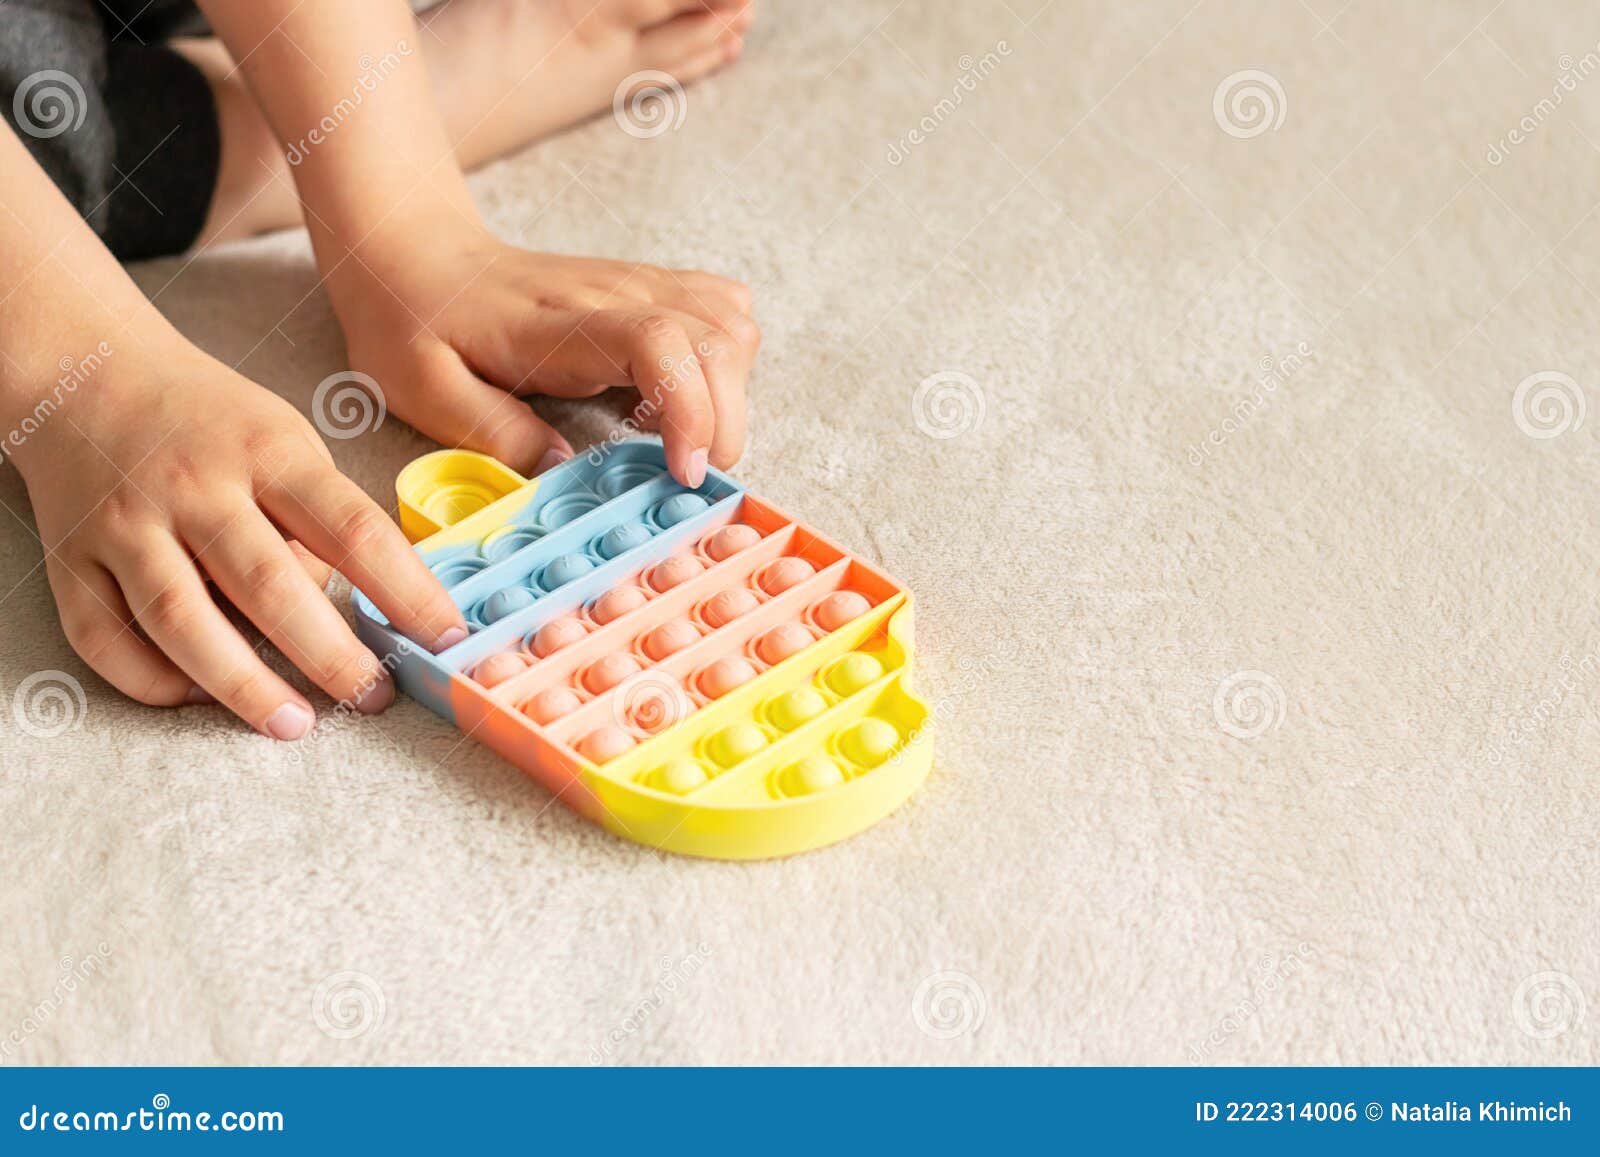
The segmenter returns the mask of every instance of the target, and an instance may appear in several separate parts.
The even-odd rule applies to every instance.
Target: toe
[[[734,61],[742,51],[742,41],[736,36],[723,37],[713,48],[673,66],[671,70],[676,79],[682,83],[691,83]]]
[[[624,19],[640,27],[661,23],[683,15],[708,12],[720,14],[726,18],[731,12],[751,7],[750,0],[620,0]]]
[[[639,59],[643,66],[668,72],[681,82],[694,80],[736,57],[742,49],[743,30],[735,21],[735,16],[721,11],[711,12],[702,10],[676,17],[642,32],[638,40]]]

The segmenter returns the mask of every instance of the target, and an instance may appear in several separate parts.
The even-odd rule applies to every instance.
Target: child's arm
[[[344,569],[405,631],[434,646],[465,635],[460,613],[384,512],[334,468],[322,442],[294,408],[200,352],[161,318],[8,128],[0,130],[0,452],[19,468],[32,500],[47,573],[68,639],[86,662],[121,691],[147,704],[172,705],[215,698],[263,732],[283,740],[302,736],[314,720],[309,702],[267,666],[218,607],[204,585],[210,580],[329,695],[369,711],[383,708],[394,693],[384,671],[319,588],[328,571],[310,555]]]
[[[586,396],[618,384],[638,386],[648,413],[660,421],[674,475],[697,486],[707,459],[724,466],[736,459],[743,443],[744,387],[759,341],[745,287],[711,274],[529,253],[495,240],[475,210],[436,109],[412,13],[403,0],[201,0],[214,29],[229,47],[291,158],[308,226],[354,365],[377,379],[392,412],[441,441],[487,451],[527,471],[571,453],[559,435],[506,393]]]

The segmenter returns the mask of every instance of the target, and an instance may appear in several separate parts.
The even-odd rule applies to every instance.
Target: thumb
[[[524,475],[533,476],[573,456],[573,448],[561,434],[535,414],[527,403],[477,378],[454,351],[444,347],[416,360],[414,373],[422,380],[407,382],[388,397],[389,408],[405,422],[444,445],[474,450],[491,455]]]

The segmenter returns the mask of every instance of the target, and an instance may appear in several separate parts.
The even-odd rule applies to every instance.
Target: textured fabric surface
[[[881,825],[830,850],[742,866],[661,856],[585,825],[503,762],[407,701],[377,719],[323,725],[299,752],[258,737],[214,709],[148,710],[118,699],[60,639],[17,477],[0,475],[12,527],[0,570],[7,639],[0,656],[1,1036],[0,1060],[19,1062],[1600,1062],[1595,479],[1599,372],[1600,18],[1585,4],[1197,3],[769,4],[738,66],[689,92],[681,126],[641,140],[605,117],[477,175],[474,189],[499,231],[532,246],[709,268],[754,284],[767,341],[752,389],[749,449],[737,472],[754,490],[879,561],[916,592],[919,680],[940,719],[935,769],[921,794]],[[343,352],[300,234],[139,268],[139,280],[188,334],[304,408]],[[378,496],[427,441],[393,422],[332,447],[342,465]],[[84,707],[18,718],[15,696],[50,669],[82,682]],[[540,406],[578,444],[610,429],[599,405]]]

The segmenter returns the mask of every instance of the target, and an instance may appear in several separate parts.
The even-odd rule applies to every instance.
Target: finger
[[[641,308],[597,309],[581,316],[543,314],[528,317],[510,338],[520,360],[533,368],[524,375],[521,386],[569,396],[594,393],[614,385],[633,385],[642,395],[642,409],[635,410],[635,421],[642,425],[658,421],[665,443],[669,468],[679,481],[695,487],[702,484],[714,434],[716,416],[705,374],[690,341],[690,332],[703,332],[704,321],[664,305]],[[734,444],[743,444],[741,431]]]
[[[605,397],[605,406],[619,422],[623,422],[640,431],[651,433],[659,433],[659,417],[653,405],[646,405],[636,391],[628,387],[622,390],[610,391]]]
[[[526,402],[476,376],[453,350],[445,349],[420,358],[421,372],[427,378],[418,389],[396,391],[390,407],[400,418],[446,445],[481,451],[526,474],[538,474],[573,456],[573,448],[560,433],[536,415]]]
[[[201,527],[183,537],[195,558],[231,602],[246,615],[285,656],[333,699],[367,714],[379,713],[394,700],[394,687],[387,670],[358,639],[321,590],[309,577],[279,532],[259,512],[251,511],[234,518],[221,528]]]
[[[673,283],[662,287],[660,295],[664,302],[681,312],[725,333],[736,342],[752,362],[761,343],[760,328],[749,314],[749,304],[741,306],[739,298],[708,275],[698,275],[707,280],[696,280],[693,274],[669,273]],[[748,303],[748,290],[744,299]]]
[[[332,568],[309,552],[298,541],[286,539],[286,544],[310,579],[319,589],[325,591],[333,572]]]
[[[194,681],[137,632],[122,592],[108,571],[93,561],[71,565],[51,555],[47,560],[47,574],[57,605],[64,633],[76,653],[98,674],[127,696],[153,707],[212,702],[211,698]]]
[[[259,497],[266,514],[315,554],[336,567],[356,584],[401,632],[438,652],[465,638],[468,632],[460,610],[403,536],[396,523],[357,486],[337,471],[314,464],[292,470],[269,482]]]
[[[710,448],[710,461],[725,470],[735,464],[743,451],[745,432],[745,400],[750,361],[744,349],[723,330],[703,330],[695,345],[699,357],[715,415],[714,433]]]
[[[175,540],[164,532],[143,542],[137,552],[123,559],[112,559],[111,568],[137,621],[155,645],[205,691],[264,734],[279,740],[297,740],[309,731],[315,719],[310,704],[283,679],[271,671],[211,599],[193,562]]]
[[[629,375],[645,399],[658,410],[669,469],[685,486],[697,487],[703,482],[715,425],[715,414],[703,368],[682,321],[664,312],[654,311],[638,315],[624,323]]]
[[[697,487],[703,480],[715,423],[715,413],[703,372],[688,335],[703,328],[700,320],[663,306],[622,309],[597,309],[580,317],[544,314],[527,317],[511,338],[521,360],[534,368],[525,376],[524,386],[562,394],[593,393],[613,385],[633,385],[642,395],[649,412],[659,414],[669,469],[680,482]]]
[[[736,298],[727,287],[745,288],[705,273],[669,273],[676,280],[677,294],[674,302],[685,315],[699,319],[708,328],[697,333],[695,345],[709,389],[715,414],[715,427],[710,452],[711,462],[724,469],[734,464],[742,453],[745,433],[745,397],[747,380],[762,338],[758,326],[736,303]],[[743,301],[749,301],[747,289]]]

